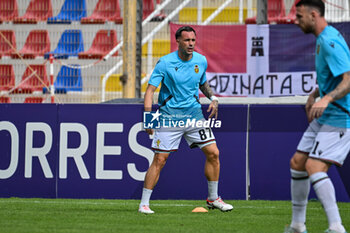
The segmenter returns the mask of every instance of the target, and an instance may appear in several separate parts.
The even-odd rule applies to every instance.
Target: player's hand
[[[209,118],[212,118],[214,116],[215,119],[217,119],[218,115],[218,102],[217,100],[213,100],[210,104],[208,108],[207,112],[210,112]]]
[[[149,135],[153,135],[153,131],[154,133],[153,129],[145,129],[145,130]]]
[[[306,113],[308,120],[309,123],[313,120],[309,118],[309,114],[312,107],[316,100],[316,98],[314,96],[310,95],[307,100],[305,107]]]
[[[313,104],[309,111],[308,116],[309,122],[316,118],[317,118],[321,117],[325,109],[326,109],[330,102],[330,97],[329,97],[326,95],[320,100]]]

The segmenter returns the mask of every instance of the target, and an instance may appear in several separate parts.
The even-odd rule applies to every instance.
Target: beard
[[[313,31],[314,31],[312,27],[307,27],[303,29],[304,33],[306,34],[313,33]]]
[[[302,27],[300,27],[305,34],[314,33],[315,29],[314,31],[314,26],[311,24],[307,24]]]

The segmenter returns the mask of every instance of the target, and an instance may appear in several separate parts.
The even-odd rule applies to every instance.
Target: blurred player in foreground
[[[310,125],[304,134],[290,163],[291,169],[292,223],[286,227],[285,233],[307,233],[305,224],[306,216],[306,207],[311,183],[320,202],[321,202],[328,219],[329,228],[324,232],[333,233],[343,233],[347,231],[343,227],[336,200],[334,186],[327,174],[329,167],[333,164],[341,166],[346,158],[350,150],[350,53],[346,42],[340,33],[333,27],[328,25],[324,17],[325,6],[323,0],[302,0],[297,3],[296,23],[304,33],[313,33],[317,38],[315,59],[317,78],[319,88],[309,95],[306,105],[306,111]],[[320,100],[316,101],[319,96]]]
[[[163,57],[159,60],[150,78],[144,99],[144,105],[145,111],[151,111],[154,92],[161,82],[161,88],[158,99],[160,114],[164,115],[173,116],[170,120],[182,120],[187,118],[199,120],[204,120],[198,96],[198,89],[200,89],[205,96],[212,100],[208,110],[210,117],[217,117],[218,109],[218,99],[215,97],[206,80],[207,59],[199,53],[194,52],[194,48],[196,43],[196,31],[187,25],[178,29],[175,35],[178,46],[178,50]],[[186,128],[156,129],[152,143],[152,148],[155,153],[153,161],[146,174],[144,184],[141,201],[139,208],[139,212],[147,214],[151,214],[155,213],[149,208],[149,202],[153,189],[157,183],[161,172],[171,152],[176,152],[183,135],[191,147],[199,147],[204,153],[206,157],[205,168],[205,175],[208,181],[208,193],[207,204],[208,208],[212,209],[216,208],[222,211],[229,211],[233,209],[232,205],[225,203],[218,195],[218,183],[220,170],[219,153],[214,136],[210,128],[202,127],[184,127]],[[145,129],[148,134],[153,134],[153,129]]]

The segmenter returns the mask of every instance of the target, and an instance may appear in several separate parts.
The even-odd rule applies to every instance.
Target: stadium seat
[[[29,34],[23,47],[19,52],[18,50],[18,54],[14,52],[10,56],[14,59],[18,59],[21,57],[20,56],[25,59],[33,59],[38,56],[44,56],[44,54],[50,51],[50,42],[49,35],[48,31],[44,30],[31,30]]]
[[[284,0],[268,0],[268,24],[275,23],[279,22],[278,21],[278,19],[285,17],[285,9]],[[248,18],[245,21],[246,24],[256,24],[256,18],[258,17],[254,16],[256,17]]]
[[[277,21],[278,24],[294,24],[296,17],[296,3],[300,1],[299,0],[295,0],[287,16],[279,18]]]
[[[15,78],[13,66],[8,64],[1,64],[0,67],[0,91],[7,91],[11,89],[15,86]]]
[[[51,0],[31,0],[27,9],[24,15],[20,17],[15,18],[12,23],[19,24],[35,24],[39,21],[46,21],[48,18],[53,16],[53,14]]]
[[[155,9],[154,2],[153,0],[143,0],[143,19],[147,18]]]
[[[62,66],[58,74],[55,83],[54,81],[55,93],[66,93],[69,91],[82,91],[82,82],[81,69],[79,68],[72,68],[70,67]],[[78,67],[80,66],[78,65],[74,65]]]
[[[117,34],[115,30],[101,30],[97,32],[95,37],[90,48],[86,51],[78,54],[78,58],[81,59],[101,59],[118,44],[117,39]],[[117,52],[113,54],[113,56],[117,56],[118,52]]]
[[[22,77],[22,81],[19,85],[12,93],[32,93],[35,91],[42,91],[44,87],[48,86],[49,82],[47,76],[46,65],[44,64],[40,64],[38,65],[30,65],[31,69],[27,67]],[[33,69],[35,73],[32,72]]]
[[[84,17],[86,17],[86,5],[85,0],[65,0],[59,14],[56,16],[48,18],[47,24],[70,24],[72,20],[73,21],[79,21]]]
[[[24,103],[41,103],[45,100],[44,99],[43,97],[37,97],[33,96],[35,97],[31,96],[33,97],[26,97],[24,101]]]
[[[8,30],[0,30],[0,58],[3,56],[10,56],[14,51],[15,53],[16,45],[16,39],[14,31]],[[9,41],[10,43],[10,44],[8,43]],[[12,45],[12,46],[10,45],[11,43]]]
[[[0,20],[1,22],[6,21],[11,21],[16,17],[18,17],[18,8],[17,1],[15,0],[0,0]]]
[[[66,59],[70,56],[78,56],[78,53],[83,52],[84,50],[83,38],[81,30],[65,30],[62,35],[55,50],[45,54],[44,58],[48,59],[51,53],[55,58],[62,59]]]
[[[0,96],[0,103],[11,103],[11,101],[10,97],[6,96]]]
[[[91,16],[82,18],[81,21],[82,24],[103,24],[108,21],[122,21],[122,19],[120,13],[120,9],[119,0],[99,0]]]

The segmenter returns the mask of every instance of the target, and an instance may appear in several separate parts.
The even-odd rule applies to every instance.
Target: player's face
[[[196,37],[194,32],[192,31],[190,32],[184,31],[181,33],[181,37],[179,37],[177,41],[178,45],[178,49],[181,55],[182,55],[186,57],[190,57],[193,53],[196,41]]]
[[[296,17],[295,24],[299,26],[304,33],[314,33],[315,24],[314,23],[314,16],[312,16],[316,13],[312,11],[309,7],[303,5],[296,8]]]

